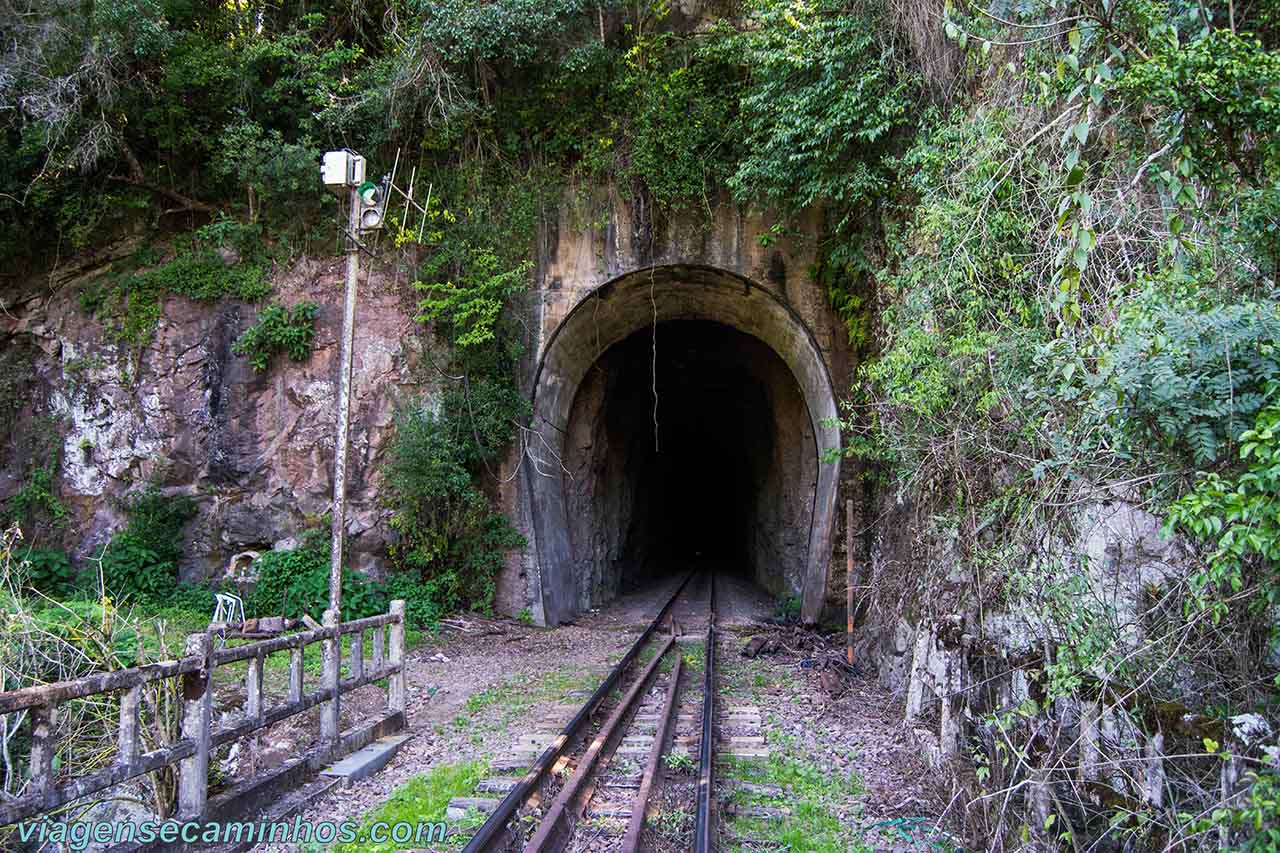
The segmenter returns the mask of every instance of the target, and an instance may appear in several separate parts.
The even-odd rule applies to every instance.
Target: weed
[[[384,804],[364,815],[356,843],[336,845],[334,853],[389,853],[407,846],[404,842],[397,843],[390,840],[375,844],[367,838],[370,828],[381,822],[391,827],[398,823],[406,823],[415,827],[424,827],[444,820],[448,803],[453,798],[470,794],[488,771],[487,761],[477,760],[455,764],[444,764],[399,786]],[[411,846],[423,846],[420,842]]]
[[[236,354],[246,356],[255,372],[265,372],[276,354],[286,352],[293,361],[302,361],[309,357],[315,333],[315,319],[319,312],[319,306],[311,302],[300,302],[291,309],[275,302],[263,309],[255,323],[241,334],[231,348]]]
[[[664,756],[664,763],[667,769],[675,773],[683,775],[692,775],[695,769],[695,763],[691,754],[686,751],[673,751]]]
[[[847,823],[842,822],[839,816],[849,802],[863,793],[862,781],[854,772],[844,776],[830,773],[808,759],[794,740],[784,735],[778,734],[771,737],[771,755],[765,760],[726,758],[720,767],[726,777],[754,783],[780,786],[787,791],[787,813],[780,821],[770,822],[747,816],[737,816],[730,819],[730,825],[736,835],[769,839],[792,850],[816,853],[840,853],[869,850],[853,836]],[[740,792],[743,805],[762,804],[768,797]]]

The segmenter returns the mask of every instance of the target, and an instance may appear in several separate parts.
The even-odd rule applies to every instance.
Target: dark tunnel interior
[[[752,339],[727,327],[695,322],[662,323],[648,333],[635,334],[619,346],[616,383],[610,398],[608,429],[628,444],[629,481],[635,500],[623,558],[637,574],[666,570],[693,562],[715,564],[720,570],[751,575],[751,556],[748,546],[756,493],[775,439],[768,396],[761,382],[750,370]]]
[[[808,524],[805,465],[788,464],[789,444],[813,443],[808,415],[795,380],[781,359],[763,342],[727,326],[701,320],[679,320],[645,328],[608,349],[590,371],[578,393],[571,419],[569,454],[575,484],[570,490],[570,525],[580,572],[592,578],[589,598],[598,602],[688,568],[709,568],[750,579],[776,594],[784,591],[787,562],[803,558]]]

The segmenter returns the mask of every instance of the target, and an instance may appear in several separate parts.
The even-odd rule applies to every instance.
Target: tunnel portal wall
[[[642,221],[633,207],[613,200],[605,229],[579,225],[568,203],[541,236],[537,286],[526,309],[532,321],[528,387],[534,411],[531,426],[507,461],[501,500],[528,542],[510,557],[498,587],[498,608],[515,613],[526,607],[535,620],[548,625],[563,622],[609,593],[609,579],[602,576],[603,560],[590,556],[591,545],[575,540],[573,527],[588,488],[569,467],[574,404],[582,393],[585,406],[594,392],[587,375],[609,348],[646,327],[680,321],[701,321],[723,325],[755,339],[774,353],[792,376],[804,403],[807,434],[781,436],[781,442],[803,447],[802,473],[783,487],[793,495],[772,494],[792,506],[803,504],[785,532],[804,543],[789,553],[803,552],[799,582],[805,619],[817,620],[828,591],[834,515],[840,475],[839,464],[819,461],[826,451],[839,446],[835,389],[848,387],[852,372],[846,334],[813,275],[819,214],[791,221],[790,236],[767,242],[757,238],[770,233],[774,219],[727,203],[716,206],[712,223],[693,229],[672,221],[660,227]],[[755,566],[761,579],[779,578],[772,591],[785,592],[796,585],[785,566]],[[600,512],[618,512],[625,495],[586,494]]]

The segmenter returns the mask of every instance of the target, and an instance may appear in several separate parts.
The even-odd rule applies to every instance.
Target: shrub
[[[794,210],[819,202],[844,209],[872,197],[886,185],[887,173],[880,163],[891,132],[909,121],[910,89],[904,77],[897,73],[891,51],[876,40],[877,21],[868,15],[847,12],[844,5],[826,0],[802,6],[777,0],[756,0],[748,5],[752,26],[725,40],[718,50],[735,57],[747,67],[750,79],[740,100],[739,128],[744,153],[728,186],[743,200],[764,199]]]
[[[310,544],[288,551],[272,551],[261,556],[255,563],[257,582],[246,603],[246,611],[257,616],[280,615],[290,618],[299,618],[305,613],[316,619],[328,608],[330,563],[329,550],[327,545]],[[342,577],[342,618],[347,621],[386,612],[388,597],[380,585],[344,567]]]
[[[509,298],[528,288],[533,263],[527,260],[511,265],[505,262],[496,249],[463,243],[435,253],[425,262],[421,280],[415,282],[413,287],[424,295],[419,304],[421,313],[417,318],[420,322],[444,324],[451,331],[456,345],[466,347],[494,341],[501,310]]]
[[[467,466],[468,451],[451,428],[451,420],[419,407],[401,412],[387,472],[388,497],[395,511],[391,524],[404,538],[391,549],[393,558],[431,593],[436,613],[466,607],[486,610],[491,606],[494,578],[501,567],[504,552],[525,542],[502,514],[494,511],[483,493],[475,486]],[[423,604],[422,612],[431,612],[433,608]]]
[[[227,297],[251,301],[261,300],[272,291],[261,261],[243,261],[229,266],[215,249],[197,246],[180,252],[169,261],[144,271],[127,273],[93,288],[81,296],[82,306],[95,310],[105,309],[114,322],[112,332],[118,340],[140,346],[149,341],[159,319],[164,298],[170,295],[180,295],[203,301],[212,301]]]
[[[632,179],[645,187],[659,209],[677,209],[705,203],[713,191],[728,179],[733,159],[729,154],[736,138],[733,123],[743,76],[730,56],[712,51],[683,50],[681,38],[672,32],[658,32],[642,38],[626,56],[626,70],[616,88],[618,101],[632,105],[625,123],[629,144],[620,146],[619,176]]]
[[[1172,505],[1168,513],[1167,530],[1183,530],[1212,547],[1205,570],[1192,579],[1201,603],[1211,597],[1219,617],[1226,612],[1226,606],[1212,595],[1217,592],[1237,592],[1245,586],[1251,568],[1259,568],[1261,576],[1260,601],[1272,608],[1280,605],[1280,514],[1276,510],[1276,497],[1280,492],[1280,405],[1274,403],[1259,411],[1252,428],[1240,433],[1239,459],[1245,470],[1235,478],[1224,478],[1215,473],[1208,473],[1194,490]],[[1273,641],[1280,635],[1280,625],[1272,623]],[[1280,384],[1274,384],[1271,390],[1280,394]]]
[[[1168,294],[1159,286],[1148,282],[1141,297],[1124,309],[1109,332],[1110,342],[1093,354],[1098,367],[1086,384],[1095,384],[1094,403],[1121,432],[1125,449],[1160,448],[1177,454],[1198,465],[1213,463],[1264,405],[1266,385],[1280,378],[1280,308],[1275,301],[1242,301],[1223,305],[1201,296],[1207,289],[1189,288],[1185,294]]]
[[[162,559],[177,562],[182,556],[182,529],[196,514],[196,504],[190,497],[181,495],[166,495],[154,486],[149,486],[140,491],[127,495],[124,501],[124,508],[129,520],[125,533],[140,545],[156,552]]]
[[[260,372],[265,371],[276,354],[286,352],[293,361],[303,361],[310,355],[315,332],[314,322],[320,307],[313,302],[301,302],[290,309],[276,302],[264,308],[256,322],[242,333],[232,346],[233,352],[239,355],[247,356],[254,370]]]
[[[402,572],[392,575],[385,583],[387,599],[403,599],[406,603],[406,618],[413,624],[421,626],[436,626],[447,611],[440,605],[443,597],[435,582],[419,582],[409,573]]]
[[[24,568],[26,587],[51,596],[56,596],[66,593],[72,586],[76,577],[76,571],[67,554],[61,550],[28,548],[18,556]]]
[[[25,524],[41,519],[47,519],[53,527],[64,527],[67,522],[67,511],[59,499],[55,483],[59,460],[55,452],[46,464],[33,468],[23,486],[10,498],[5,508],[8,522],[20,522]]]
[[[115,597],[151,601],[162,600],[176,585],[176,564],[163,558],[157,553],[127,534],[117,534],[96,558],[101,561],[103,581],[107,591]]]
[[[153,486],[148,487],[125,498],[124,505],[129,521],[125,529],[114,536],[94,557],[100,562],[104,586],[110,595],[151,603],[163,603],[180,591],[177,576],[178,563],[182,555],[182,527],[196,515],[195,501],[185,496],[166,496]]]

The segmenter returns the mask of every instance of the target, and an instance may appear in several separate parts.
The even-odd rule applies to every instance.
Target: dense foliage
[[[90,563],[96,577],[87,578],[88,588],[97,588],[112,599],[161,606],[187,606],[194,610],[212,613],[213,596],[208,590],[180,583],[178,579],[178,565],[183,555],[183,529],[196,514],[196,504],[189,496],[167,495],[154,486],[149,486],[127,495],[123,507],[128,519],[126,526],[95,554]]]
[[[447,389],[438,412],[421,403],[401,410],[396,425],[396,438],[387,472],[388,500],[395,512],[390,523],[401,537],[391,552],[405,574],[392,582],[413,608],[432,617],[463,607],[487,610],[492,602],[495,578],[502,567],[505,553],[524,542],[476,483],[490,473],[526,406],[505,372],[473,373],[474,364],[463,367],[462,379]]]
[[[859,368],[842,433],[860,473],[916,515],[909,534],[922,568],[875,584],[872,611],[925,624],[962,608],[1017,617],[1030,692],[1018,709],[984,709],[970,754],[982,783],[1003,775],[1006,796],[976,796],[970,817],[991,849],[1048,829],[1005,805],[1035,769],[1055,781],[1054,832],[1062,842],[1122,835],[1132,846],[1255,845],[1276,831],[1274,771],[1262,769],[1248,797],[1214,801],[1220,749],[1184,741],[1162,805],[1127,796],[1103,805],[1080,785],[1059,709],[1109,701],[1128,739],[1165,731],[1171,707],[1223,729],[1232,715],[1275,707],[1274,610],[1280,600],[1275,507],[1280,350],[1280,9],[1277,4],[1062,0],[1009,3],[746,0],[717,5],[698,20],[667,0],[455,0],[418,4],[272,6],[162,0],[99,0],[87,8],[6,1],[0,79],[0,130],[12,155],[0,165],[0,255],[29,260],[86,251],[133,228],[156,238],[80,297],[119,342],[146,343],[166,295],[264,300],[269,260],[312,246],[325,209],[314,179],[320,149],[351,145],[379,165],[399,160],[426,215],[392,215],[386,243],[411,250],[427,384],[443,390],[402,406],[385,473],[396,569],[384,586],[349,581],[358,610],[396,594],[424,621],[456,607],[488,607],[505,551],[521,541],[492,501],[505,448],[523,438],[527,406],[515,383],[536,244],[556,228],[563,206],[596,228],[605,184],[630,203],[641,242],[671,216],[706,222],[721,203],[762,204],[781,215],[762,245],[789,231],[800,211],[822,211],[815,276],[848,330]],[[1098,506],[1121,506],[1186,538],[1188,568],[1140,579],[1141,615],[1120,610],[1078,542]],[[160,596],[171,590],[181,513],[121,533],[102,556],[104,576],[125,595]],[[255,608],[317,608],[328,558],[311,547],[263,558]],[[235,346],[260,371],[278,350],[298,359],[311,346],[312,307],[269,305]],[[57,524],[56,455],[41,455],[6,514]],[[56,586],[65,567],[42,553],[30,565]]]
[[[1206,3],[939,4],[952,45],[966,61],[953,82],[951,105],[932,107],[894,161],[899,191],[881,227],[885,257],[876,270],[879,350],[863,366],[846,422],[848,454],[910,506],[919,526],[911,545],[928,555],[917,578],[883,578],[873,606],[930,620],[956,611],[955,590],[980,627],[983,613],[1008,613],[1029,679],[1029,696],[1016,709],[992,708],[978,727],[971,753],[981,782],[1015,788],[1031,766],[1055,782],[1050,824],[1041,826],[974,802],[969,821],[996,848],[1033,833],[1067,844],[1124,843],[1181,849],[1230,841],[1254,850],[1280,826],[1270,802],[1275,773],[1263,769],[1249,798],[1223,799],[1192,780],[1215,778],[1226,750],[1177,730],[1161,715],[1175,707],[1230,728],[1233,715],[1271,709],[1276,697],[1274,602],[1280,598],[1275,525],[1274,417],[1280,374],[1276,199],[1280,184],[1275,131],[1280,93],[1280,32],[1274,3],[1241,8]],[[1138,740],[1159,734],[1179,754],[1159,802],[1100,807],[1078,780],[1077,728],[1063,728],[1056,702],[1098,703]],[[1108,592],[1117,579],[1083,545],[1110,514],[1186,534],[1206,547],[1157,572],[1144,571],[1133,603]],[[987,678],[1009,665],[983,658]]]
[[[329,596],[330,552],[328,538],[318,534],[307,537],[302,546],[291,550],[266,552],[253,563],[256,580],[252,591],[245,601],[246,614],[254,616],[278,615],[296,619],[305,614],[318,621],[328,606]],[[386,612],[388,599],[383,590],[364,576],[344,567],[342,581],[342,619],[347,621]]]

